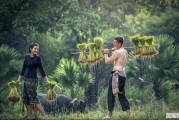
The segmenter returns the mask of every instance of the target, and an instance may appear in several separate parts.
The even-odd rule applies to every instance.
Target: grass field
[[[140,111],[132,111],[132,112],[131,116],[127,116],[127,114],[122,112],[114,112],[113,117],[113,119],[130,120],[164,120],[165,118],[165,113],[160,113],[162,112],[156,113],[147,113]],[[66,114],[52,115],[48,115],[48,117],[46,118],[42,116],[38,116],[37,120],[38,119],[68,119],[83,119],[81,120],[86,119],[103,119],[103,118],[106,114],[102,113],[104,112],[98,111],[92,111],[94,112],[90,112],[82,114],[80,113]],[[0,115],[1,117],[1,119],[22,119],[26,116],[22,114],[17,114],[16,112],[16,116],[14,113],[10,115],[9,113],[4,113]]]
[[[160,109],[162,108],[149,109],[151,108],[147,107],[145,108],[136,108],[131,110],[131,116],[128,116],[127,113],[117,109],[115,109],[113,115],[113,119],[128,120],[162,120],[166,119],[166,113],[169,112],[179,112],[179,111],[174,111],[164,108]],[[64,120],[69,119],[103,119],[107,112],[107,110],[98,109],[96,110],[91,110],[85,113],[74,113],[68,114],[62,113],[54,115],[48,115],[48,117],[46,118],[43,116],[38,116],[37,119],[66,119]],[[23,119],[26,115],[26,113],[22,113],[22,110],[17,109],[15,110],[8,109],[3,111],[0,115],[0,119]]]

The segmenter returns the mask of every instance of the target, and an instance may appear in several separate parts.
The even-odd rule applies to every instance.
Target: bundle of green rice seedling
[[[48,100],[52,100],[56,99],[57,95],[55,91],[55,88],[57,84],[55,81],[51,81],[47,83],[49,86],[49,91],[48,89],[46,97]]]
[[[16,81],[12,81],[8,83],[8,85],[10,88],[10,92],[8,98],[9,101],[15,103],[17,103],[20,99],[20,97],[16,87],[17,83],[16,85]]]
[[[133,54],[136,55],[143,57],[144,56],[152,56],[158,54],[158,51],[157,50],[159,46],[158,44],[154,44],[153,41],[153,37],[151,36],[146,36],[140,37],[139,35],[135,35],[137,36],[134,36],[130,38],[135,47],[134,46]]]
[[[80,52],[79,59],[78,57],[78,62],[81,64],[85,64],[87,61],[87,56],[85,52],[87,47],[87,44],[85,43],[81,43],[83,44],[77,44],[77,47]]]
[[[138,35],[134,36],[133,35],[130,39],[131,41],[134,45],[135,46],[133,51],[133,55],[140,55],[140,49],[139,44],[139,40],[138,40],[140,36]]]
[[[89,52],[87,62],[90,64],[95,64],[96,62],[96,44],[94,43],[90,43],[88,44],[89,50]]]
[[[96,61],[100,61],[103,57],[103,55],[102,51],[104,50],[103,46],[104,40],[102,37],[95,37],[94,40],[94,42],[96,46]]]
[[[148,36],[146,39],[146,42],[149,44],[148,49],[148,55],[154,55],[158,54],[157,48],[160,46],[158,44],[154,44],[153,41],[153,37],[152,36]]]
[[[143,37],[139,37],[139,39],[138,39],[140,43],[139,45],[140,49],[140,56],[146,56],[148,53],[148,43],[146,43],[146,37],[145,36]]]

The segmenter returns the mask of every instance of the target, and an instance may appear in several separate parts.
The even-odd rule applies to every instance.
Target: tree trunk
[[[75,98],[75,94],[73,86],[71,89],[71,95],[72,99]]]
[[[85,89],[85,95],[87,104],[90,108],[96,105],[96,104],[98,100],[98,90],[99,80],[97,75],[98,73],[96,69],[97,67],[97,65],[95,65],[93,69],[93,71],[95,78],[95,82],[94,83],[89,85],[87,89]]]
[[[162,99],[161,94],[160,88],[160,84],[154,84],[153,88],[154,94],[155,92],[155,96],[158,102],[159,101]]]
[[[85,90],[85,94],[87,101],[86,101],[88,106],[91,108],[91,107],[96,105],[98,96],[98,85],[96,81],[94,84],[89,85],[89,87]]]

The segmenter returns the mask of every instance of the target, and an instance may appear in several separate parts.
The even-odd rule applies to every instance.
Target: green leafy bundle
[[[139,37],[138,41],[139,40],[140,53],[140,56],[144,56],[148,54],[148,43],[146,43],[146,36],[142,37]]]
[[[158,54],[157,48],[160,46],[158,44],[154,44],[153,41],[153,36],[146,36],[140,37],[139,35],[135,35],[137,36],[134,36],[130,38],[132,43],[133,43],[135,47],[134,46],[133,55],[142,56],[140,57],[147,56],[152,56]]]
[[[20,99],[20,97],[16,87],[17,83],[16,85],[16,81],[12,81],[8,83],[8,85],[10,88],[10,92],[8,98],[9,101],[15,103],[17,103]]]
[[[102,37],[95,37],[94,40],[94,42],[96,46],[96,61],[100,61],[103,57],[102,51],[104,50],[103,46],[104,40]]]
[[[78,57],[78,62],[81,64],[85,64],[87,61],[87,56],[85,52],[87,47],[87,44],[85,43],[81,43],[83,44],[77,44],[77,47],[80,52],[79,59]]]
[[[154,44],[153,41],[153,37],[152,36],[148,36],[148,38],[146,38],[146,42],[149,44],[148,49],[148,55],[154,55],[158,54],[157,48],[160,46],[158,44]]]
[[[89,43],[88,45],[89,49],[88,60],[87,58],[88,63],[93,64],[97,63],[96,62],[96,44],[94,43]]]
[[[57,84],[55,81],[51,81],[47,83],[49,86],[49,91],[48,89],[46,97],[48,100],[52,100],[56,99],[57,95],[55,91],[55,89],[54,89]]]
[[[135,35],[137,36],[134,36],[130,38],[132,43],[133,43],[135,47],[134,46],[133,54],[136,55],[140,55],[140,49],[139,44],[139,40],[138,40],[140,36],[139,35]]]

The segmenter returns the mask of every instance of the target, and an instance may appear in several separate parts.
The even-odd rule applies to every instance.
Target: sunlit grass
[[[130,120],[145,120],[143,119],[151,120],[161,120],[165,119],[165,115],[167,111],[160,109],[157,110],[157,109],[150,110],[146,108],[146,111],[145,109],[131,110],[131,116],[127,116],[129,115],[127,113],[120,110],[114,110],[113,115],[113,119]],[[98,110],[89,111],[86,113],[69,113],[71,114],[61,113],[53,115],[48,115],[48,117],[40,116],[37,117],[37,119],[103,119],[103,118],[107,113],[107,111],[106,110],[102,110],[96,109]],[[5,111],[0,115],[1,119],[22,119],[26,116],[25,112],[24,115],[21,110],[8,110],[6,111]]]
[[[179,109],[170,107],[163,102],[164,101],[158,102],[154,101],[150,101],[148,104],[142,105],[136,105],[138,106],[132,105],[131,108],[131,114],[132,115],[128,116],[127,112],[123,112],[121,109],[120,105],[117,104],[113,113],[113,119],[128,120],[162,120],[166,119],[166,113],[179,113]],[[103,119],[107,114],[108,110],[101,107],[97,107],[99,108],[88,109],[87,107],[87,111],[84,113],[61,113],[63,112],[56,114],[48,114],[48,116],[46,117],[39,115],[37,117],[38,120],[45,119],[82,119],[80,120],[89,119]],[[22,104],[18,103],[15,107],[7,106],[8,107],[3,107],[3,113],[1,110],[0,119],[22,119],[26,116],[26,112],[23,112],[22,109]]]
[[[131,116],[128,116],[127,113],[120,111],[115,111],[113,114],[113,119],[130,120],[163,120],[167,118],[165,118],[166,112],[162,111],[153,111],[155,112],[148,111],[150,112],[142,111],[130,111],[132,112]],[[100,111],[90,111],[92,112],[84,113],[85,114],[77,113],[70,114],[58,115],[54,115],[56,116],[50,115],[47,117],[50,119],[103,119],[103,117],[107,114],[105,114]],[[42,119],[44,118],[43,116]]]

